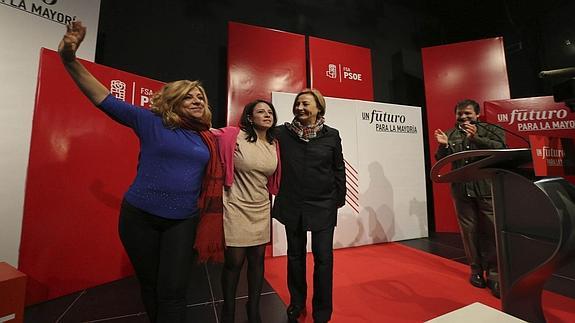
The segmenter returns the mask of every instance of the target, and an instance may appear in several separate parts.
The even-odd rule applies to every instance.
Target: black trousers
[[[494,217],[492,199],[489,195],[486,197],[454,197],[454,203],[457,215],[466,256],[472,272],[481,274],[485,271],[488,280],[498,281],[497,255],[495,237]]]
[[[199,217],[195,216],[182,220],[174,220],[159,217],[136,208],[124,200],[122,204],[119,222],[119,234],[124,247],[133,266],[141,287],[142,298],[146,311],[151,322],[165,323],[185,322],[186,306],[186,294],[193,264],[194,251],[193,247],[197,225]]]
[[[323,230],[311,232],[312,240],[312,251],[314,259],[313,286],[313,297],[312,301],[313,309],[313,318],[317,321],[330,321],[333,308],[332,300],[333,280],[333,245],[334,227],[330,227]],[[286,227],[288,266],[288,287],[290,294],[290,304],[301,306],[305,306],[307,293],[306,272],[306,258],[307,232],[302,229],[295,229]]]

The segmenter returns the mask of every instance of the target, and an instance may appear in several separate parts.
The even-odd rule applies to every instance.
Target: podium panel
[[[494,208],[497,251],[499,271],[502,307],[503,311],[514,316],[530,322],[545,322],[541,302],[541,294],[545,283],[552,274],[575,257],[575,186],[560,177],[550,178],[536,178],[531,170],[521,167],[530,162],[529,149],[470,150],[445,157],[434,165],[431,172],[432,180],[438,182],[460,182],[471,181],[481,178],[491,178]],[[471,157],[482,157],[481,159],[445,174],[439,173],[442,167],[457,160]]]

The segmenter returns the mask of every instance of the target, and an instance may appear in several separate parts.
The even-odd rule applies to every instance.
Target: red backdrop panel
[[[437,146],[433,134],[434,130],[438,128],[445,130],[452,127],[455,121],[454,106],[460,99],[469,98],[476,100],[481,105],[487,100],[507,99],[510,97],[502,37],[432,47],[422,49],[422,54],[427,111],[429,144],[432,162],[435,163],[434,156]],[[435,218],[436,232],[457,232],[458,228],[450,196],[449,185],[433,183],[433,190],[435,209]]]
[[[131,130],[115,122],[91,104],[82,94],[67,74],[56,52],[44,49],[41,54],[26,189],[22,234],[19,257],[19,269],[29,276],[27,291],[27,303],[33,303],[43,301],[124,277],[132,273],[131,265],[125,255],[117,233],[117,222],[120,203],[124,193],[135,175],[139,146],[137,138]],[[146,104],[152,91],[157,90],[163,83],[84,61],[85,66],[118,97],[136,105]]]
[[[371,54],[370,49],[337,42],[313,37],[309,37],[309,58],[310,64],[311,86],[320,90],[324,96],[373,101],[373,86],[372,75]]]
[[[306,86],[306,71],[305,40],[304,36],[276,30],[230,22],[228,26],[228,116],[227,121],[228,125],[237,125],[245,104],[256,99],[262,99],[271,100],[271,91],[298,92]]]

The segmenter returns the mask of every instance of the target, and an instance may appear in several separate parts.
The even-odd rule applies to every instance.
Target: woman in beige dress
[[[277,121],[275,109],[271,103],[263,100],[257,100],[246,105],[241,118],[239,127],[227,127],[214,131],[218,140],[218,146],[225,170],[225,179],[223,196],[224,214],[224,230],[226,247],[224,266],[221,279],[224,298],[222,322],[234,322],[236,290],[241,270],[246,257],[248,261],[247,275],[248,281],[248,300],[246,307],[249,322],[261,322],[259,310],[259,301],[263,282],[265,246],[270,240],[271,205],[270,200],[270,193],[276,194],[279,186],[279,149],[273,132]]]

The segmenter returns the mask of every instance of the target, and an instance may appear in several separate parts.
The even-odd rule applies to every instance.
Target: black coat
[[[282,171],[279,192],[275,199],[272,213],[273,217],[289,228],[296,229],[301,220],[303,230],[310,231],[316,231],[335,226],[337,222],[337,209],[345,204],[346,188],[345,168],[342,151],[341,140],[338,130],[325,125],[316,137],[307,142],[300,139],[283,125],[277,128],[277,137],[280,147]]]
[[[435,156],[436,160],[438,160],[454,153],[471,150],[490,149],[501,149],[506,147],[505,142],[505,135],[503,130],[495,126],[484,123],[477,127],[477,132],[473,140],[467,139],[466,134],[454,128],[447,131],[449,146],[441,145],[439,146]],[[479,179],[479,180],[467,182],[455,182],[451,183],[452,196],[462,198],[472,197],[491,196],[491,181],[488,179]],[[452,169],[457,169],[484,157],[480,158],[475,158],[455,161],[452,165]]]

